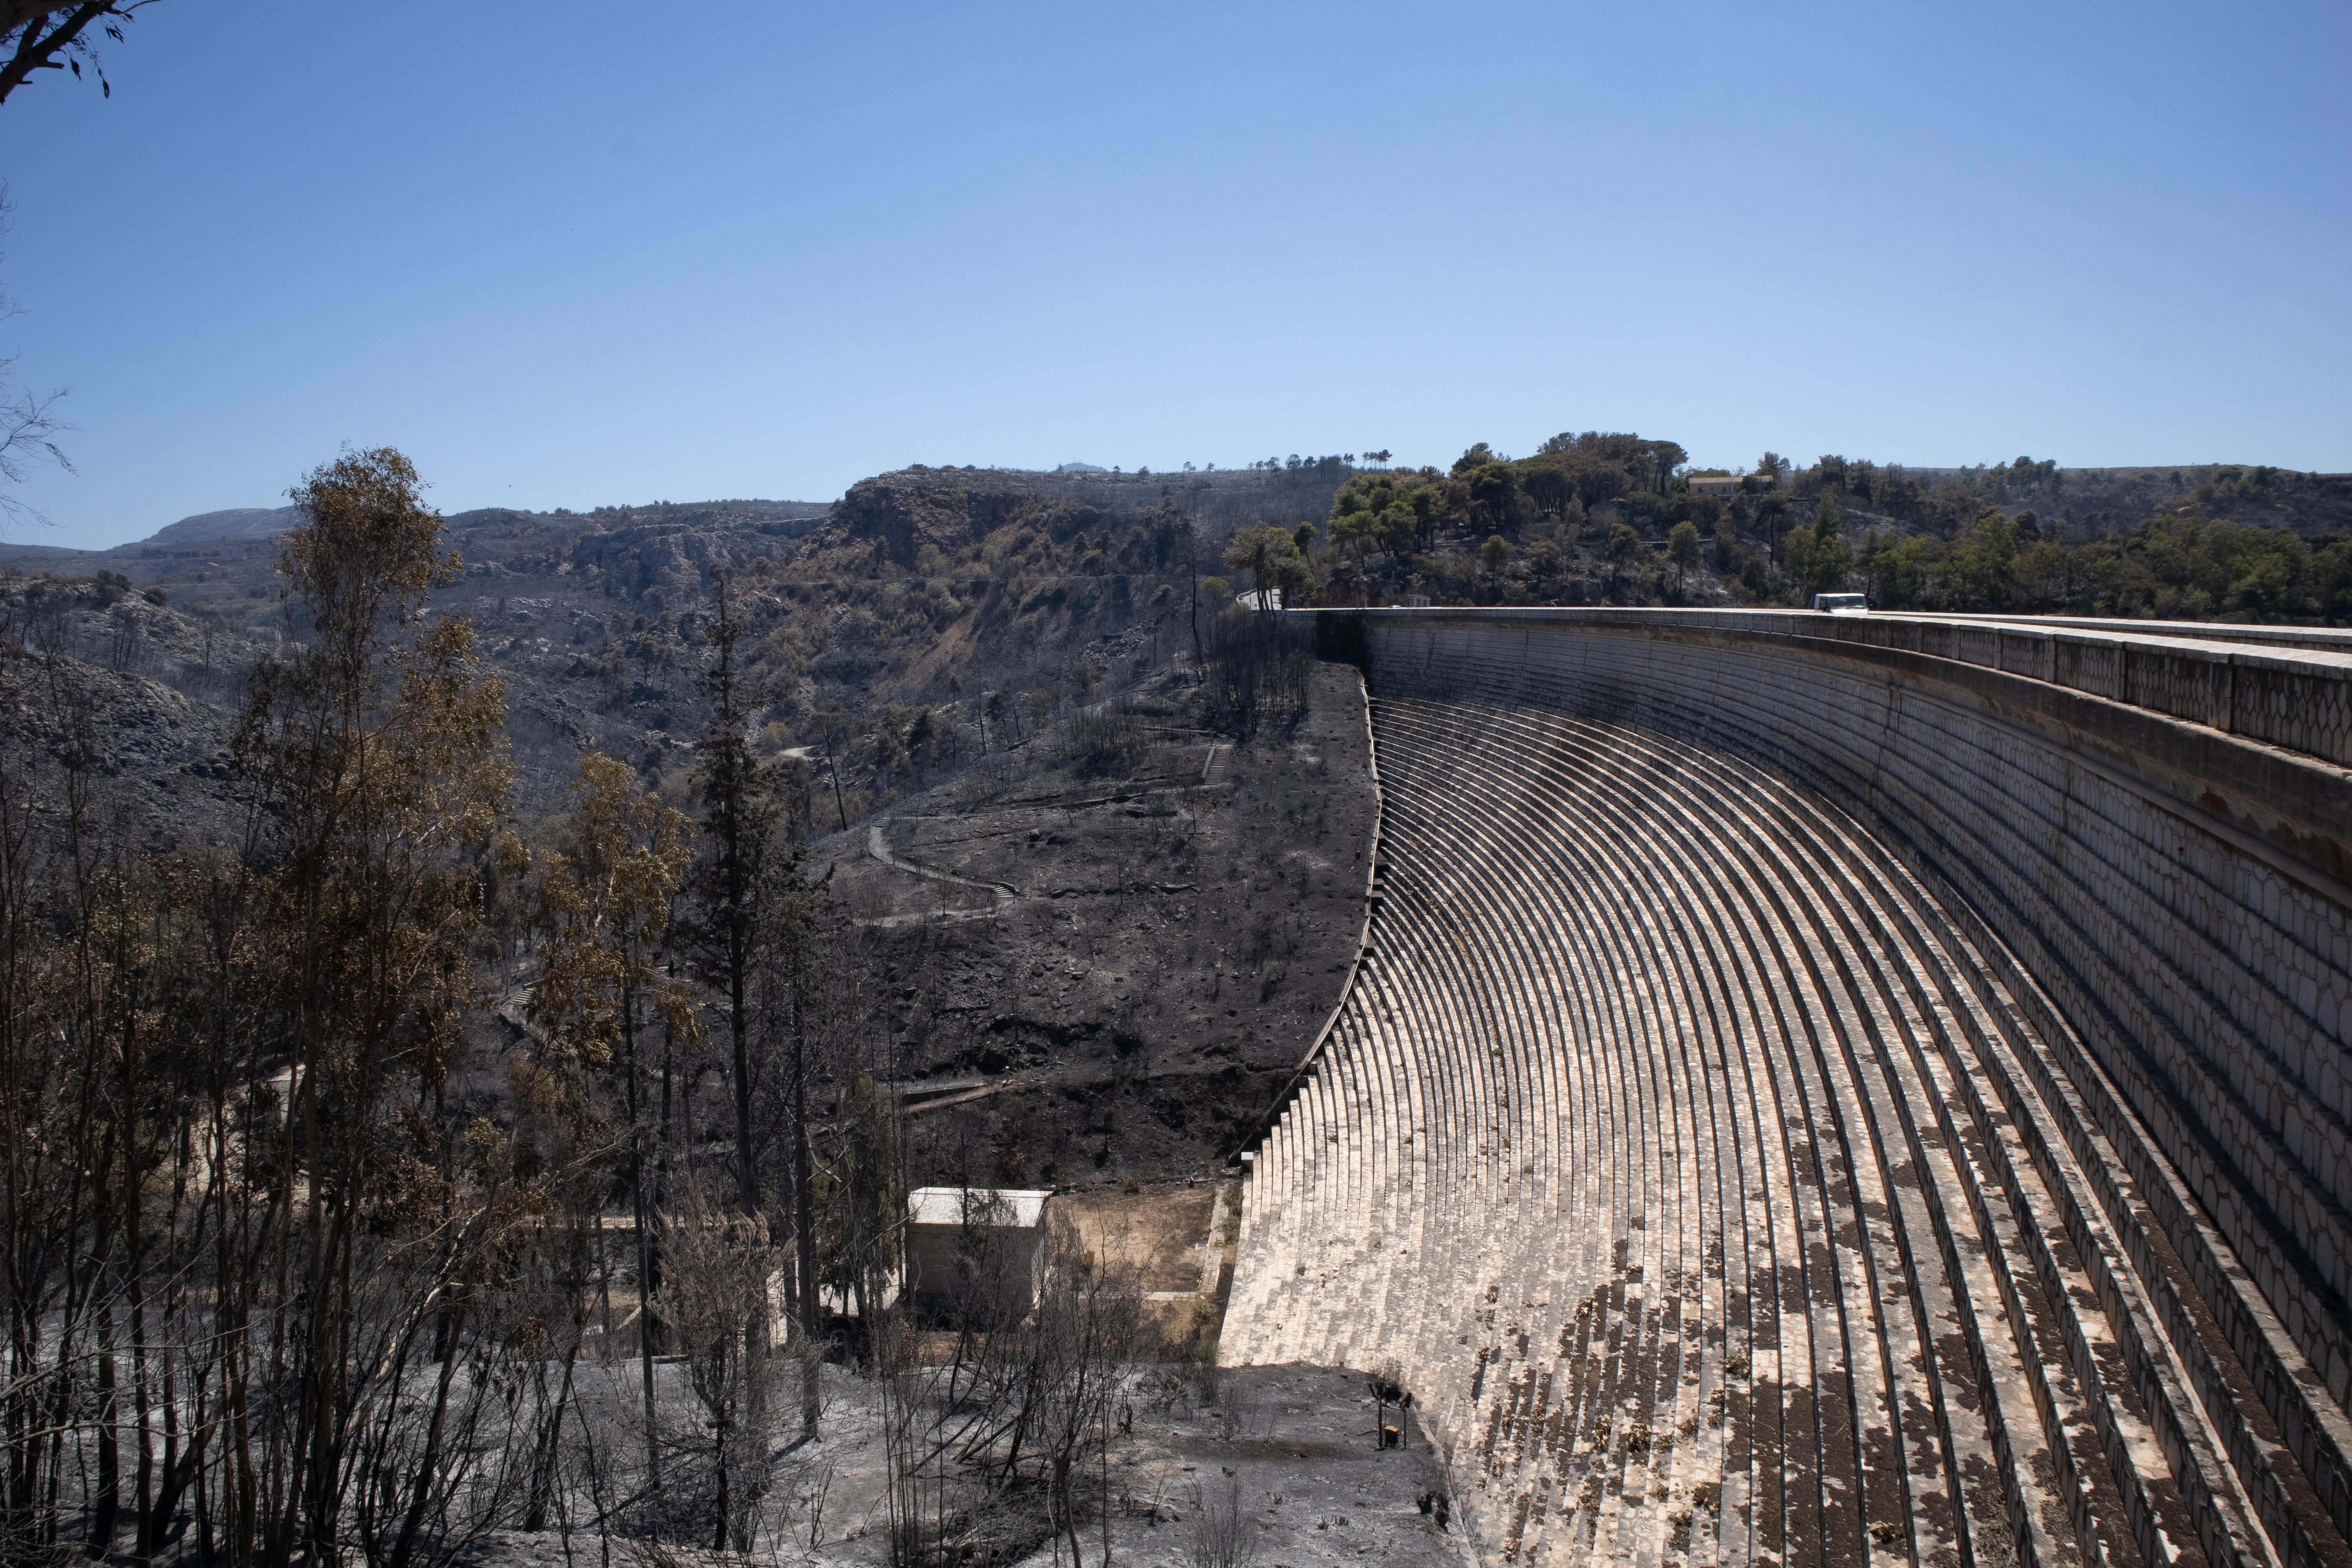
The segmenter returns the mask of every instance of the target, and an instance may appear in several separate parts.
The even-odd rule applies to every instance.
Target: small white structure
[[[1834,615],[1858,616],[1867,613],[1866,595],[1849,594],[1816,594],[1813,598],[1813,610]]]
[[[1034,1305],[1042,1288],[1045,1258],[1045,1209],[1052,1194],[1045,1190],[926,1187],[909,1193],[906,1248],[905,1300],[919,1309],[940,1311],[979,1310],[1024,1316]]]

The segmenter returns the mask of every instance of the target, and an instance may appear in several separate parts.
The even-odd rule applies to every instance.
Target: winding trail
[[[994,918],[1024,895],[1013,885],[971,879],[899,857],[891,850],[885,836],[888,819],[885,818],[869,826],[866,847],[871,858],[893,869],[942,884],[980,889],[991,893],[992,901],[987,909],[934,911],[887,917],[868,923],[882,926]]]

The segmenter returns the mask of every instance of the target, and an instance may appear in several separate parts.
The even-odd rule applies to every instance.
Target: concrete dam
[[[1409,610],[1312,613],[1322,648],[1364,668],[1381,805],[1364,945],[1343,998],[1254,1153],[1222,1356],[1232,1363],[1315,1362],[1391,1374],[1414,1395],[1481,1563],[2352,1568],[2352,635],[2127,623],[1757,612]]]

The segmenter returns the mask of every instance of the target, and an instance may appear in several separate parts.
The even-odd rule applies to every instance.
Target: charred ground
[[[1192,671],[1182,664],[1144,679],[1118,705],[1147,735],[1130,768],[1105,777],[1070,757],[1072,726],[973,765],[957,780],[818,842],[855,916],[874,931],[882,988],[877,1023],[896,1043],[915,1167],[934,1181],[1052,1185],[1172,1177],[1223,1161],[1264,1110],[1337,1001],[1360,936],[1373,800],[1360,685],[1351,668],[1318,665],[1297,721],[1238,742],[1202,721]]]

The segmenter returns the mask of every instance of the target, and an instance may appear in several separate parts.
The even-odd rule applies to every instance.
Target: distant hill
[[[100,569],[125,572],[143,584],[161,580],[176,589],[191,581],[216,580],[221,572],[246,577],[275,560],[269,542],[297,524],[296,508],[234,508],[191,515],[169,524],[144,539],[97,551],[31,542],[0,542],[0,570],[95,573]],[[484,508],[447,516],[451,540],[463,553],[469,539],[482,532],[502,538],[518,529],[543,526],[563,536],[641,524],[748,525],[771,537],[796,538],[830,514],[833,503],[754,500],[727,500],[598,508],[589,513]]]
[[[295,526],[297,509],[289,506],[270,509],[231,509],[193,515],[168,525],[142,543],[168,548],[219,541],[269,539]]]

